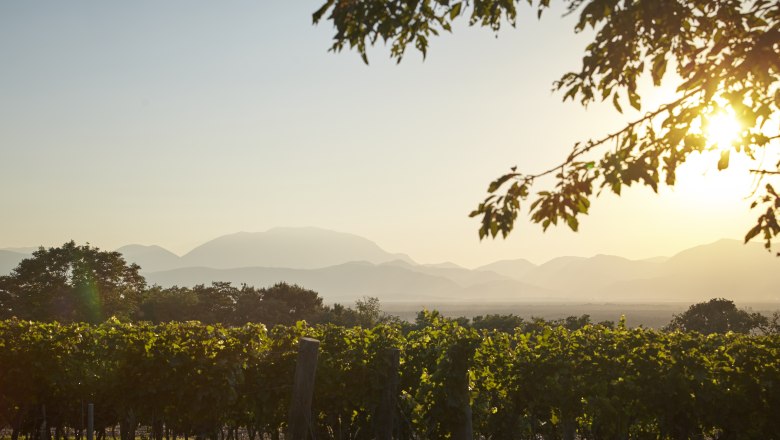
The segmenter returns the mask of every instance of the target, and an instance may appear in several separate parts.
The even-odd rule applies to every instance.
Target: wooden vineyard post
[[[307,440],[310,436],[312,425],[312,401],[314,389],[318,352],[320,341],[309,338],[301,338],[299,342],[299,348],[296,366],[291,403],[288,422],[288,435],[285,440]]]
[[[472,440],[473,436],[472,429],[472,410],[469,403],[469,399],[468,380],[465,381],[465,387],[459,392],[462,393],[459,400],[466,402],[460,408],[462,419],[453,427],[452,436],[452,440]]]
[[[565,418],[561,421],[562,439],[565,440],[575,440],[576,434],[576,423],[573,419],[569,418]]]
[[[49,430],[47,425],[46,410],[46,406],[42,404],[42,418],[43,420],[40,429],[40,436],[42,440],[49,440],[50,436]]]
[[[94,440],[94,404],[89,402],[87,413],[87,440]]]
[[[457,413],[456,421],[451,428],[452,440],[472,440],[473,436],[472,429],[472,410],[470,405],[469,374],[469,364],[474,355],[476,347],[464,340],[455,344],[447,353],[453,360],[452,370],[449,372],[452,376],[449,384],[451,391],[454,395],[450,396],[453,402],[459,403],[451,409]]]
[[[386,351],[383,356],[381,367],[382,369],[381,374],[385,384],[380,397],[375,414],[376,426],[376,440],[392,440],[395,419],[399,377],[400,350],[395,347]]]

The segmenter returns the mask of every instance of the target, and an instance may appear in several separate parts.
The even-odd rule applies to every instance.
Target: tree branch
[[[640,124],[654,118],[660,114],[673,109],[695,94],[701,91],[701,89],[696,89],[690,91],[674,102],[662,105],[654,111],[646,114],[641,118],[633,121],[618,131],[607,135],[599,140],[593,142],[589,142],[586,147],[578,151],[576,146],[565,161],[545,171],[533,175],[523,176],[527,178],[535,179],[552,173],[571,163],[574,159],[615,138],[629,131]]]

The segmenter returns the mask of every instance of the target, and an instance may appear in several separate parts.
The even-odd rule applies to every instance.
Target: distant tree
[[[718,169],[728,168],[731,151],[756,158],[780,139],[776,121],[780,112],[780,4],[777,0],[562,0],[569,14],[579,14],[573,28],[576,33],[591,29],[592,41],[585,47],[580,70],[563,74],[552,86],[563,94],[563,99],[577,101],[585,106],[598,101],[610,101],[619,113],[626,104],[643,113],[618,130],[575,143],[563,160],[539,172],[518,172],[516,167],[490,184],[487,197],[470,215],[481,218],[480,237],[510,234],[519,212],[530,197],[530,220],[547,228],[561,223],[577,231],[580,216],[589,213],[592,198],[606,191],[620,195],[625,187],[636,184],[648,186],[656,192],[660,184],[675,185],[677,168],[694,152],[719,150]],[[430,38],[450,30],[460,16],[469,24],[497,31],[503,25],[515,26],[523,4],[534,7],[539,17],[550,7],[550,0],[421,1],[417,0],[326,0],[313,15],[313,22],[331,21],[335,29],[331,50],[356,49],[367,64],[367,48],[380,41],[390,48],[390,56],[400,62],[407,47],[414,47],[426,56]],[[780,193],[768,181],[752,207],[762,206],[755,226],[746,233],[745,241],[760,235],[769,249],[773,237],[780,235]],[[643,107],[639,86],[643,76],[659,86],[673,68],[678,95],[656,108]],[[740,124],[733,141],[708,138],[706,130],[726,114]],[[780,176],[780,163],[768,163],[753,170],[759,179]],[[551,183],[533,196],[532,191],[544,176]]]
[[[202,284],[191,287],[174,287],[163,289],[156,285],[146,291],[143,303],[140,308],[139,318],[155,322],[196,320],[206,323],[218,323],[226,325],[242,325],[248,322],[259,322],[271,327],[278,324],[290,325],[302,319],[313,323],[321,321],[326,310],[322,299],[317,292],[294,285],[279,283],[267,288],[259,289],[251,286],[243,285],[239,288],[234,286],[229,282],[212,282],[209,286]]]
[[[478,315],[470,319],[464,317],[452,318],[444,318],[438,310],[431,311],[423,310],[418,313],[415,323],[410,328],[419,329],[431,325],[434,321],[442,319],[449,319],[465,327],[469,327],[479,330],[494,330],[509,333],[513,333],[517,330],[524,333],[538,333],[549,327],[563,327],[572,331],[579,329],[591,323],[590,315],[585,314],[578,316],[573,315],[565,318],[550,320],[539,317],[533,317],[528,321],[518,315],[512,314],[503,315],[499,314]],[[610,321],[598,325],[615,326]]]
[[[325,306],[320,322],[334,324],[347,327],[353,327],[357,326],[367,328],[372,328],[381,324],[396,324],[401,326],[409,324],[402,322],[400,318],[396,316],[388,314],[382,311],[379,299],[375,297],[364,296],[363,298],[356,300],[354,308],[337,303],[332,306]]]
[[[473,317],[471,321],[471,326],[476,329],[496,330],[511,333],[513,333],[517,327],[523,327],[525,322],[522,317],[512,314],[503,315],[497,314],[489,314],[484,316],[480,315]]]
[[[597,323],[598,326],[604,327],[612,329],[616,328],[615,327],[615,322],[612,320],[605,320]]]
[[[580,329],[587,325],[591,324],[591,319],[589,314],[585,314],[578,316],[569,316],[561,320],[555,321],[555,325],[560,325],[567,329],[572,331]]]
[[[112,316],[125,320],[130,319],[138,313],[146,281],[139,273],[140,267],[134,264],[128,265],[120,253],[103,251],[88,245],[80,246],[71,241],[60,247],[45,249],[41,247],[31,257],[20,262],[10,275],[0,277],[0,312],[4,317],[15,316],[22,319],[69,322],[98,322]]]
[[[584,314],[579,316],[573,315],[564,318],[549,320],[539,317],[532,317],[530,321],[524,322],[522,326],[522,331],[528,333],[536,333],[541,332],[548,327],[563,327],[571,331],[577,330],[592,323],[589,314]]]
[[[189,288],[176,286],[169,288],[163,288],[159,286],[153,286],[144,292],[144,298],[137,319],[157,323],[175,321],[195,320],[195,311],[198,304],[198,299],[194,291]]]
[[[470,319],[466,317],[462,316],[458,317],[452,318],[450,319],[455,322],[459,325],[463,327],[470,327]]]
[[[237,312],[236,305],[240,290],[229,282],[213,282],[208,286],[202,284],[194,286],[192,290],[197,299],[197,302],[194,308],[195,315],[194,319],[206,323],[222,323],[227,325],[238,324],[234,322]]]
[[[354,327],[360,325],[360,320],[357,313],[354,309],[339,303],[336,303],[332,306],[324,306],[325,310],[322,317],[322,322],[347,327]]]
[[[379,323],[382,317],[382,313],[379,299],[375,297],[366,297],[356,300],[355,309],[357,313],[360,325],[364,327],[373,327]]]
[[[264,317],[263,289],[243,284],[237,294],[234,315],[231,322],[236,325],[241,325],[252,322],[252,323],[261,322]]]
[[[767,328],[769,322],[766,317],[758,313],[752,313],[737,308],[733,301],[721,298],[716,298],[708,301],[691,305],[687,311],[674,317],[664,330],[696,331],[704,334],[733,332],[746,334]]]
[[[780,312],[775,311],[770,319],[768,320],[766,328],[764,329],[764,333],[776,335],[780,335]]]
[[[305,320],[314,322],[320,319],[324,311],[323,300],[317,292],[292,284],[278,283],[273,286],[262,291],[262,314],[260,321],[270,326],[278,324],[289,325],[301,320]]]

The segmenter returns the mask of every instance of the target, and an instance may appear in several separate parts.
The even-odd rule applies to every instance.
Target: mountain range
[[[688,249],[668,258],[634,260],[608,255],[589,257],[559,257],[540,265],[521,259],[500,261],[473,269],[467,269],[452,263],[419,264],[406,255],[386,252],[373,242],[355,235],[315,228],[276,228],[266,232],[229,234],[206,242],[181,257],[159,246],[130,245],[117,249],[128,262],[138,263],[149,284],[189,286],[214,281],[228,281],[264,287],[282,281],[294,283],[319,292],[327,302],[350,302],[364,296],[376,296],[383,302],[406,301],[540,301],[695,302],[723,296],[738,301],[780,301],[780,259],[774,258],[758,244],[745,245],[735,240],[724,240]],[[32,249],[0,249],[0,274],[9,273]]]

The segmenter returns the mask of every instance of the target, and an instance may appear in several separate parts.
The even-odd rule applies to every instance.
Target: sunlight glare
[[[742,129],[741,125],[733,115],[723,112],[715,115],[709,119],[707,124],[706,135],[711,144],[719,149],[728,149],[739,136]]]
[[[745,198],[749,196],[752,187],[753,177],[748,171],[753,162],[747,157],[741,154],[732,154],[732,166],[724,170],[717,171],[718,152],[706,151],[699,153],[694,153],[689,156],[684,164],[679,167],[674,191],[680,199],[680,208],[686,210],[698,210],[704,207],[713,208],[717,206],[742,206],[745,202]]]

